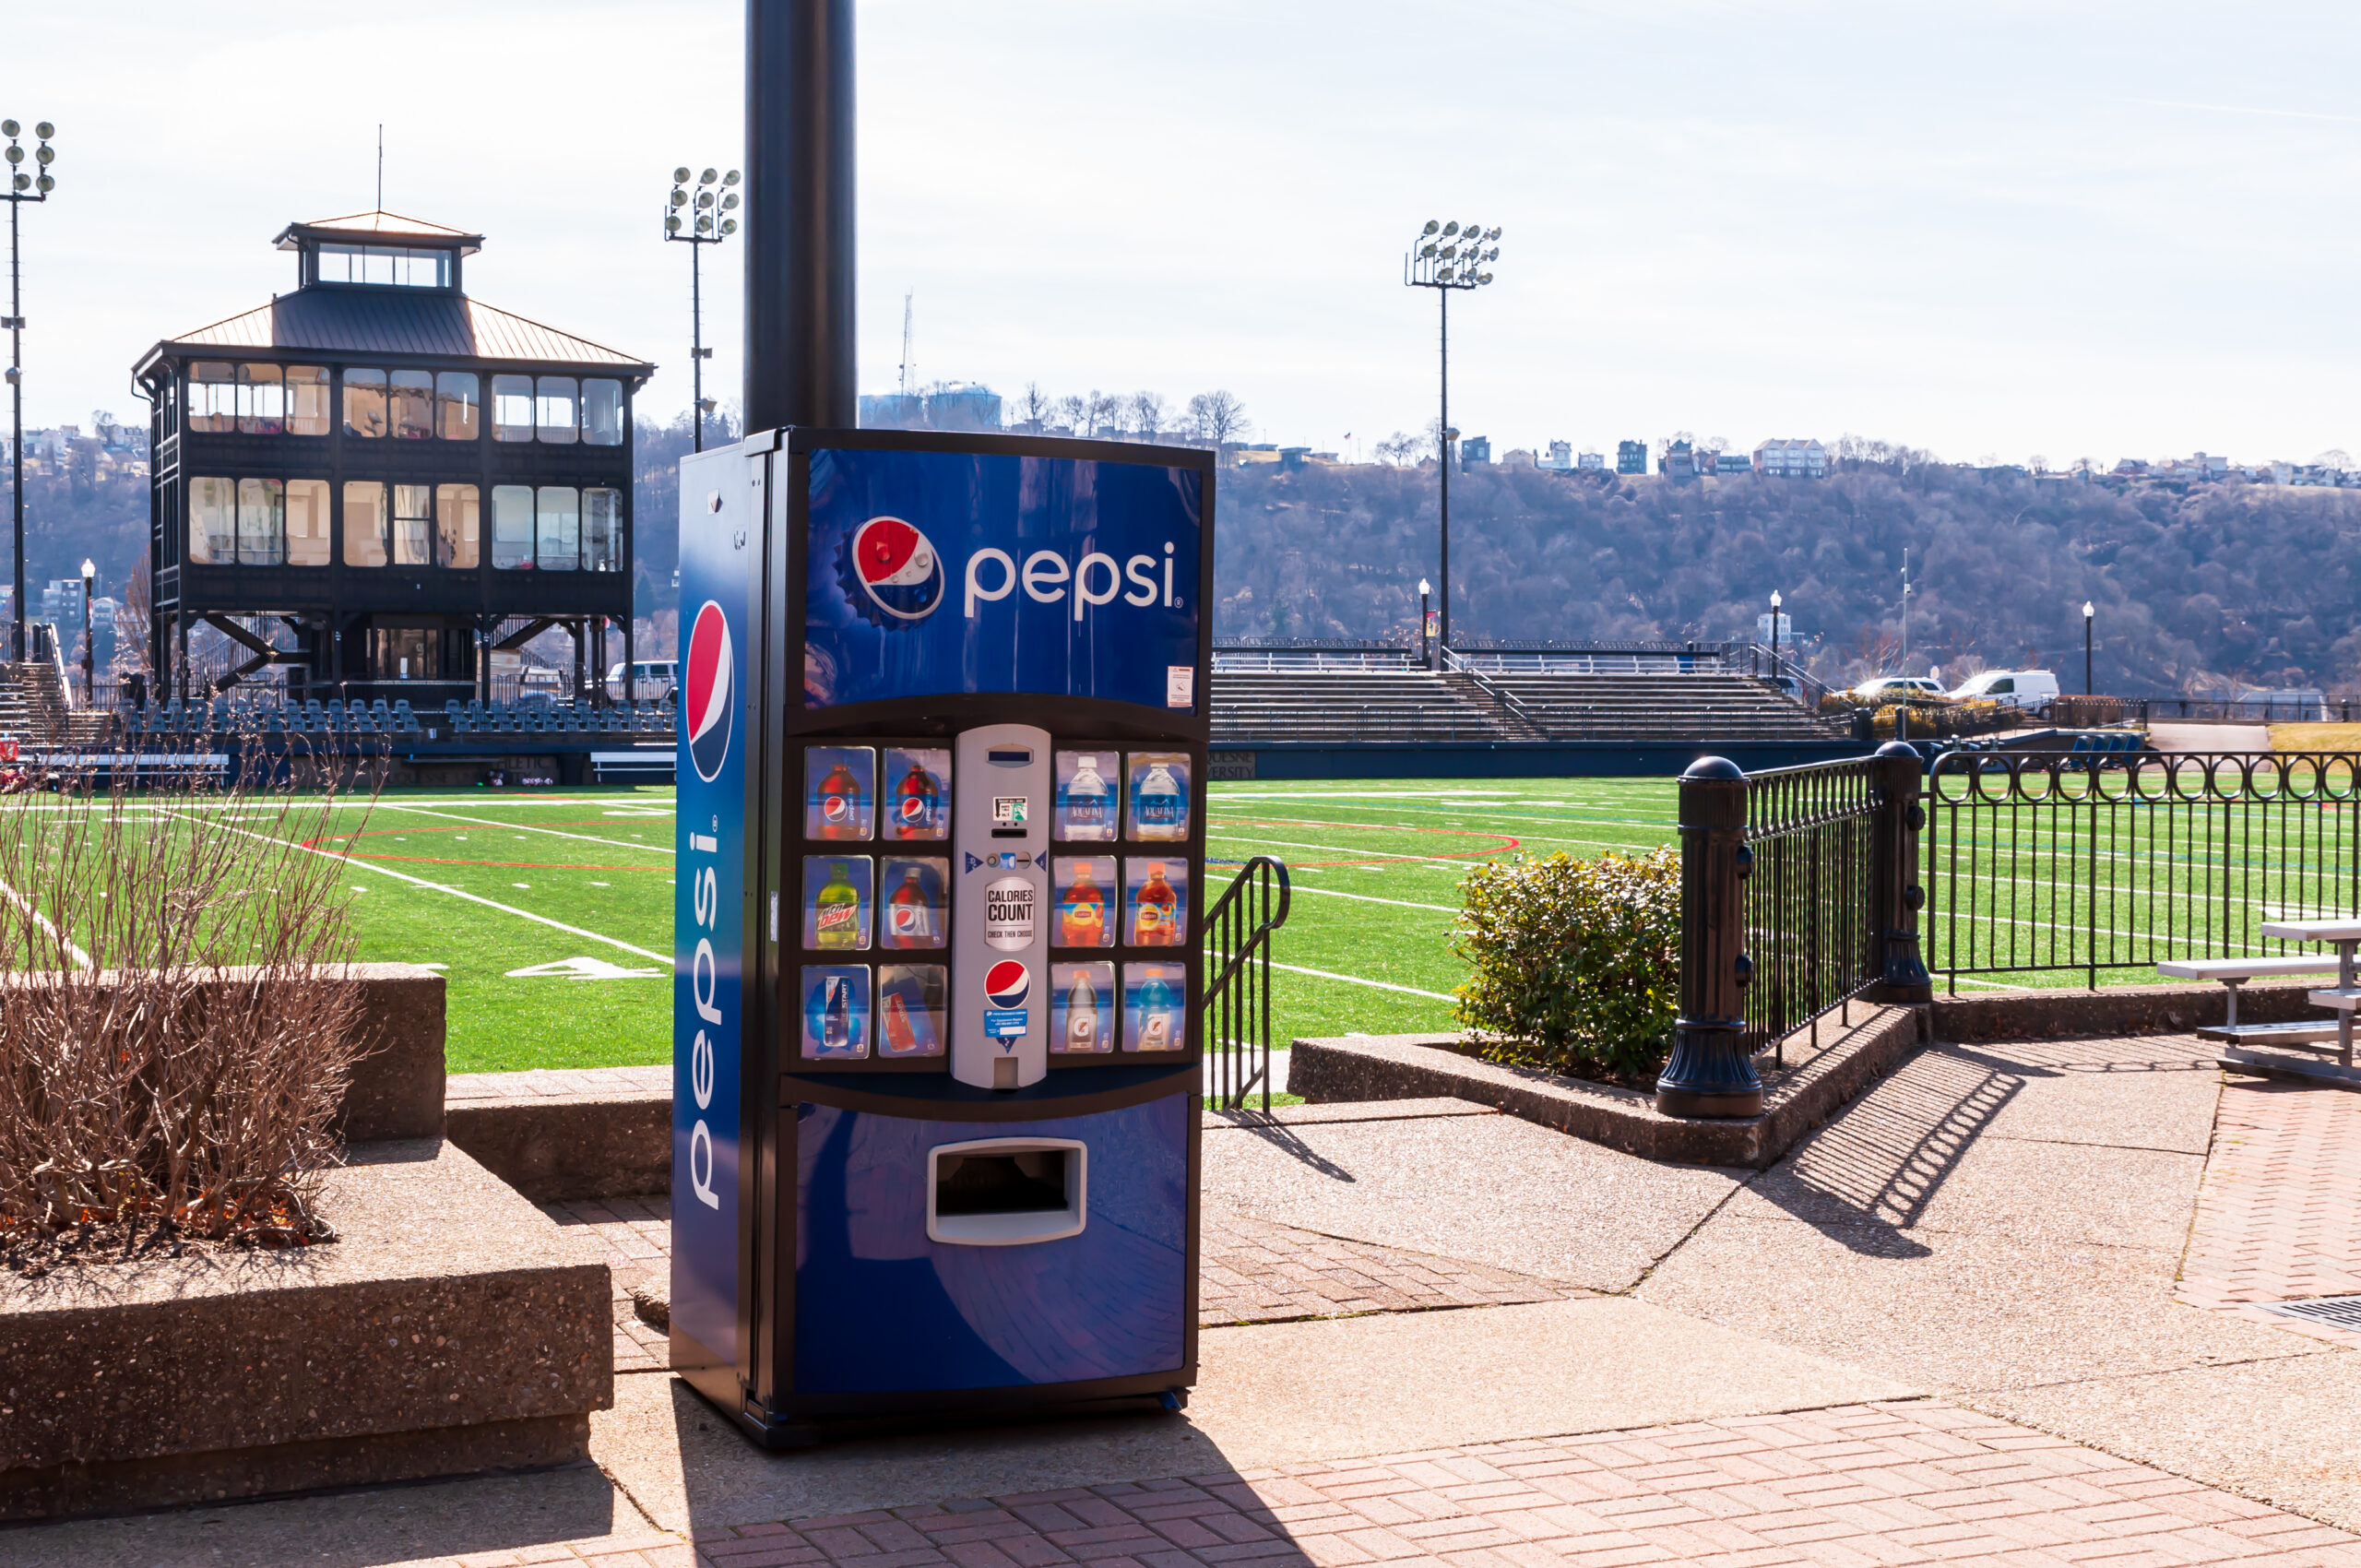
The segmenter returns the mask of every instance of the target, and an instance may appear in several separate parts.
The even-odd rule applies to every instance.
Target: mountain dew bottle
[[[834,862],[829,878],[815,897],[814,946],[825,949],[851,949],[860,946],[860,893],[850,882],[846,862]]]

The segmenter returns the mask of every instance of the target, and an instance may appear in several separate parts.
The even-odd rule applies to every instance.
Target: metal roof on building
[[[300,241],[348,239],[376,243],[413,242],[446,248],[455,241],[460,242],[461,254],[473,254],[480,246],[484,236],[382,210],[371,211],[288,224],[272,242],[280,250],[295,250]]]
[[[388,355],[480,359],[593,367],[645,377],[654,373],[653,363],[459,295],[434,291],[316,287],[280,296],[270,303],[157,344],[138,363],[143,372],[160,354],[270,350],[356,356]]]

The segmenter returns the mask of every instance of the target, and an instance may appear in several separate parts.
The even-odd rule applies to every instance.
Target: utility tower
[[[917,394],[913,349],[913,309],[914,291],[906,291],[899,389],[904,398],[911,398]]]

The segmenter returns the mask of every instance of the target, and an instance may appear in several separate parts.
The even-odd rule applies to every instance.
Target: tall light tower
[[[702,452],[705,416],[715,405],[702,394],[702,366],[712,351],[701,343],[701,258],[703,246],[718,244],[738,231],[738,220],[729,215],[742,204],[737,190],[742,175],[735,168],[723,174],[709,166],[697,176],[694,198],[690,191],[691,170],[676,167],[664,222],[666,241],[691,244],[693,291],[693,394],[694,421],[694,447]]]
[[[11,459],[14,563],[13,660],[21,664],[26,657],[25,618],[27,595],[23,491],[21,336],[25,322],[21,308],[18,215],[22,203],[46,201],[55,184],[49,169],[55,156],[50,143],[54,132],[51,122],[39,122],[34,128],[37,146],[32,154],[38,172],[30,175],[21,171],[26,153],[18,141],[22,128],[15,119],[0,120],[0,135],[8,138],[4,156],[11,172],[6,196],[9,204],[10,233],[11,305],[4,324],[11,334],[11,354],[6,376],[12,397]]]
[[[1405,258],[1405,284],[1435,290],[1440,308],[1441,347],[1441,394],[1439,449],[1440,600],[1440,650],[1448,650],[1450,636],[1448,478],[1456,434],[1448,419],[1448,299],[1451,291],[1475,289],[1492,282],[1492,273],[1485,269],[1497,256],[1501,228],[1428,220]]]

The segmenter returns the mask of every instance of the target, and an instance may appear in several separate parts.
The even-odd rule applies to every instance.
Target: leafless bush
[[[338,861],[303,847],[330,836],[339,803],[333,790],[300,796],[291,788],[196,785],[134,793],[75,789],[0,801],[0,1245],[22,1245],[93,1226],[155,1229],[204,1241],[291,1243],[323,1237],[310,1203],[336,1148],[331,1126],[357,1054],[358,986],[345,969],[353,949]]]

